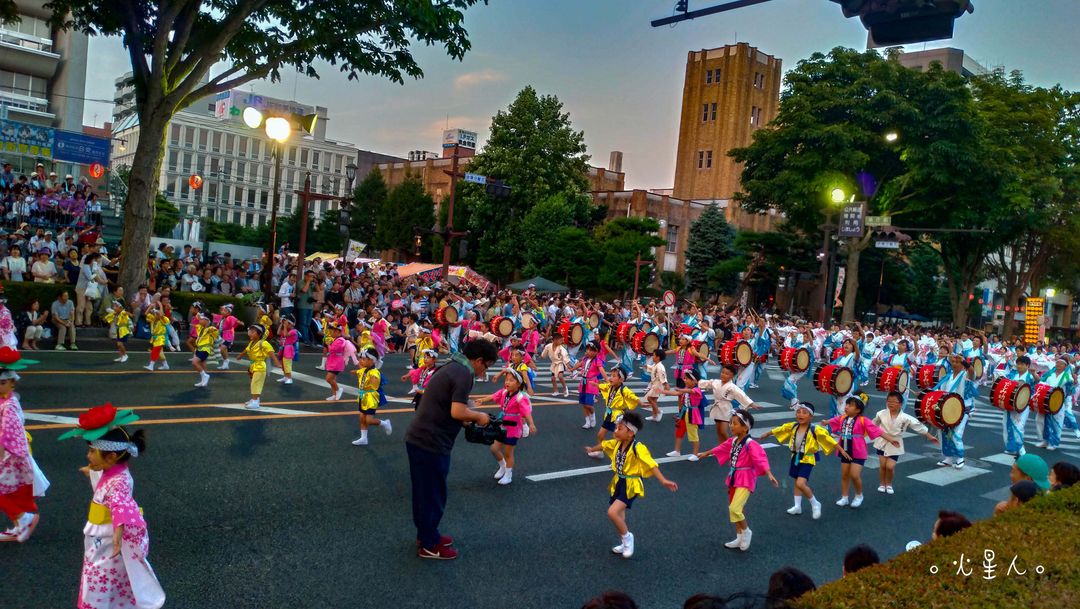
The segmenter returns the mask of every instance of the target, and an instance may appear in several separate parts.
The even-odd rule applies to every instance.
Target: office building
[[[944,69],[961,75],[967,78],[988,74],[988,70],[969,56],[961,49],[948,47],[914,52],[898,52],[896,59],[900,64],[912,69],[923,70],[927,68],[933,63],[939,63]]]
[[[754,131],[764,127],[778,115],[781,80],[781,60],[764,53],[745,42],[717,48],[689,52],[686,64],[673,193],[675,198],[723,206],[728,221],[740,230],[764,231],[772,229],[778,216],[774,214],[754,214],[743,211],[732,198],[740,188],[741,166],[727,155],[731,149],[750,145]]]
[[[161,170],[159,189],[186,216],[208,217],[215,221],[257,226],[269,221],[274,188],[272,150],[274,145],[262,129],[248,128],[241,118],[242,109],[252,105],[265,112],[290,112],[319,115],[314,134],[307,134],[295,129],[283,148],[279,215],[292,214],[301,201],[294,191],[303,188],[306,174],[310,174],[312,191],[339,196],[346,196],[350,189],[346,175],[346,166],[357,162],[358,154],[355,146],[326,138],[327,108],[272,98],[238,90],[220,93],[212,100],[200,100],[175,115],[168,128],[165,155]],[[127,98],[118,91],[118,102],[113,114],[122,117],[113,127],[112,167],[130,165],[138,144],[139,130],[137,113],[126,111]],[[336,201],[313,201],[308,209],[318,223],[325,211],[339,207]],[[199,189],[191,188],[189,178],[196,174],[204,179]]]
[[[47,126],[74,132],[82,132],[87,60],[88,36],[78,31],[55,30],[47,23],[52,13],[41,0],[16,0],[15,7],[20,21],[0,25],[0,118],[35,125]],[[32,156],[6,150],[2,152],[4,160],[12,163],[15,172],[31,172],[40,159],[60,174],[70,170],[71,164],[53,165],[48,155]]]

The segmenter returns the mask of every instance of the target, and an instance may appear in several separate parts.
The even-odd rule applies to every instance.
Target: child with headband
[[[774,435],[780,443],[787,444],[791,452],[789,475],[795,481],[794,490],[794,505],[786,512],[796,516],[802,513],[802,500],[805,496],[810,502],[813,520],[819,519],[821,514],[821,506],[807,482],[817,461],[817,453],[822,452],[829,455],[835,448],[846,456],[850,457],[825,428],[812,423],[812,419],[815,413],[813,403],[803,401],[794,406],[796,421],[779,426],[758,437],[759,441]]]
[[[379,360],[377,353],[374,349],[365,349],[358,354],[359,362],[359,367],[356,373],[358,377],[359,389],[358,405],[361,435],[351,443],[356,446],[368,445],[368,429],[372,424],[382,428],[387,435],[392,434],[392,425],[389,419],[379,419],[375,417],[377,411],[380,406],[387,403],[383,390],[381,373],[377,367]]]
[[[900,444],[897,438],[884,432],[868,418],[864,416],[866,394],[848,397],[845,403],[843,415],[831,418],[826,423],[839,440],[842,478],[841,479],[841,497],[835,504],[841,507],[848,506],[858,508],[863,501],[861,473],[868,455],[866,439],[876,440],[879,436],[897,448]],[[849,502],[848,491],[853,484],[855,493],[854,499]]]
[[[491,451],[499,465],[494,477],[500,485],[509,485],[512,481],[512,476],[515,463],[515,450],[520,438],[535,434],[537,430],[532,414],[532,408],[528,393],[522,390],[525,386],[525,376],[516,369],[507,369],[504,373],[505,378],[503,388],[486,398],[478,398],[473,401],[478,405],[489,401],[500,405],[503,421],[515,423],[505,427],[506,437],[504,441],[496,441],[491,446]]]

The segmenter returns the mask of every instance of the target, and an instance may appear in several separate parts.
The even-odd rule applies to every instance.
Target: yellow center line
[[[252,410],[252,415],[212,417],[202,417],[167,419],[141,419],[132,425],[161,425],[191,423],[205,423],[239,421],[306,418],[340,416],[358,416],[356,410],[344,411],[320,412],[289,414],[256,414],[258,410]],[[51,424],[26,425],[25,430],[34,431],[72,428],[75,424]],[[398,408],[394,409],[380,409],[378,414],[394,414],[415,412],[413,408]],[[477,406],[477,409],[499,409],[499,405]],[[130,407],[147,409],[154,408],[169,408],[169,406]],[[220,406],[220,404],[202,404],[195,407],[209,407]],[[313,402],[280,402],[274,404],[286,404],[309,403]],[[563,404],[538,404],[535,406],[548,406],[561,405]],[[49,411],[25,411],[42,413]],[[86,409],[73,409],[82,411]],[[69,408],[62,411],[70,411]]]

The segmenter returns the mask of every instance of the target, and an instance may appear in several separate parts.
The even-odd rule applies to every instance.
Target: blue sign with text
[[[90,165],[88,164],[99,163],[104,166],[109,166],[110,148],[110,140],[106,138],[95,137],[79,133],[57,130],[55,134],[55,141],[52,152],[54,160]]]

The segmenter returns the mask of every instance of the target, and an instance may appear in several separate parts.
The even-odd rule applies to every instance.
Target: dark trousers
[[[429,451],[406,442],[406,446],[409,462],[412,487],[412,507],[414,523],[417,529],[417,538],[424,548],[432,549],[436,547],[441,537],[438,527],[445,509],[447,498],[447,479],[451,458],[449,454],[445,455]]]

